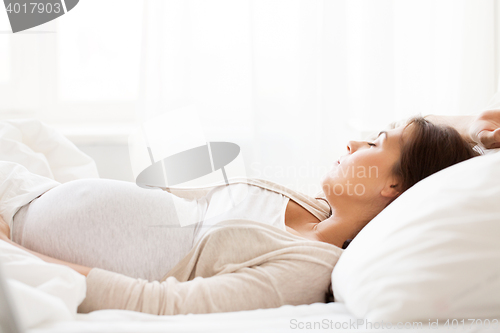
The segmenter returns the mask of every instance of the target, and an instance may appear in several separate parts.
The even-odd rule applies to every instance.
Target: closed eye
[[[368,145],[371,146],[376,146],[376,144],[367,142]]]

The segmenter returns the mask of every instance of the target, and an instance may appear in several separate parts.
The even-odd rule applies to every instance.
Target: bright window
[[[129,123],[133,120],[138,92],[141,52],[142,20],[143,2],[132,0],[108,0],[104,1],[81,1],[74,10],[55,20],[24,32],[11,34],[9,21],[5,11],[0,11],[0,42],[0,118],[29,117],[36,117],[49,123],[71,124],[81,126],[85,125]]]

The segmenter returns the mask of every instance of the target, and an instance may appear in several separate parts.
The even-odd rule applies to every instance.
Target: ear
[[[397,179],[393,178],[392,178],[385,184],[384,188],[380,191],[381,196],[392,199],[394,199],[400,195],[401,194],[399,189],[400,185]]]

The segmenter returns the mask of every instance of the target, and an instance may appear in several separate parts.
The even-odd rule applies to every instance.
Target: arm
[[[443,125],[448,125],[455,128],[467,142],[480,145],[482,147],[488,149],[500,148],[500,110],[489,110],[481,112],[478,116],[445,116],[429,115],[424,117],[433,123]]]
[[[190,281],[180,282],[172,276],[161,282],[157,281],[148,282],[142,279],[136,279],[119,274],[96,268],[91,271],[87,278],[87,296],[77,311],[85,313],[103,309],[122,309],[160,315],[169,315],[193,313],[208,313],[238,311],[280,307],[287,304],[295,305],[312,303],[325,301],[325,295],[331,282],[331,272],[333,268],[332,264],[324,265],[315,262],[286,258],[286,260],[273,260],[257,266],[245,267],[231,273],[220,274],[210,277],[197,277]]]
[[[0,239],[8,243],[32,254],[36,256],[46,262],[51,263],[68,266],[69,267],[81,274],[85,276],[87,276],[90,271],[92,268],[72,263],[67,262],[47,256],[31,250],[27,249],[11,240],[4,237]]]

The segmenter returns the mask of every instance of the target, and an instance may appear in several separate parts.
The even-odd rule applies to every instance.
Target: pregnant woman
[[[321,302],[331,297],[330,274],[345,245],[370,221],[402,193],[422,179],[449,166],[479,155],[472,147],[473,142],[485,148],[500,148],[500,111],[487,111],[478,116],[448,117],[441,116],[415,117],[403,125],[381,132],[373,142],[349,141],[346,155],[342,156],[322,180],[323,195],[314,198],[270,181],[258,179],[231,180],[230,185],[214,186],[193,199],[182,198],[160,189],[145,190],[132,183],[101,179],[85,179],[68,182],[52,188],[18,210],[14,218],[11,233],[6,222],[0,221],[0,238],[25,249],[46,261],[66,265],[87,277],[87,296],[78,311],[85,312],[102,309],[124,309],[157,314],[201,313],[245,310]]]

